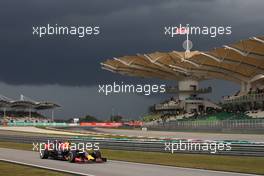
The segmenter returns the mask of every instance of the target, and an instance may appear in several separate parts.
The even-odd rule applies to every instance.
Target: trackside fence
[[[151,129],[170,130],[204,130],[209,131],[213,130],[218,131],[222,131],[226,130],[233,131],[231,130],[238,131],[256,131],[263,132],[264,134],[264,119],[244,119],[242,120],[218,120],[212,121],[204,120],[184,121],[175,121],[155,123],[149,124],[145,124],[145,126]]]

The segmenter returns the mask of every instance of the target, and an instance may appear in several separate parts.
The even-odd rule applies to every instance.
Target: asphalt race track
[[[169,176],[212,176],[210,175],[219,176],[249,176],[252,174],[246,174],[226,172],[214,171],[205,170],[197,169],[192,169],[175,167],[163,166],[148,164],[142,164],[129,162],[115,161],[110,160],[110,161],[106,163],[88,164],[80,164],[70,163],[66,161],[48,160],[44,160],[40,159],[38,153],[36,152],[8,149],[0,148],[0,160],[8,160],[13,161],[40,166],[52,169],[66,170],[84,175],[91,176],[136,176],[134,175],[143,176],[160,176],[164,175]]]
[[[243,140],[247,141],[258,142],[263,142],[264,136],[263,134],[237,134],[219,133],[215,133],[195,132],[182,132],[162,131],[148,131],[120,129],[97,128],[96,128],[93,128],[92,131],[100,133],[104,133],[120,135],[133,136],[155,137],[160,138],[158,137],[177,138],[189,139],[210,140],[239,140],[243,141]],[[73,131],[78,129],[81,130],[86,131],[91,131],[91,128],[78,128],[74,127]]]

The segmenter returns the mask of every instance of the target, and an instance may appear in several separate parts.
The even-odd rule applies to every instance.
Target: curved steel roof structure
[[[29,108],[39,110],[44,110],[56,108],[61,106],[59,105],[54,103],[48,102],[38,102],[31,100],[33,101],[27,100],[17,100],[15,101],[8,98],[0,95],[0,108],[19,108],[24,109]]]
[[[196,80],[215,79],[213,78],[233,81],[238,83],[245,82],[249,83],[259,77],[264,77],[264,36],[260,36],[258,37],[253,37],[249,39],[240,41],[236,43],[228,45],[205,52],[198,51],[184,52],[173,51],[169,52],[158,52],[147,54],[139,54],[135,56],[126,56],[112,59],[101,63],[103,69],[105,69],[109,71],[131,76],[146,77],[174,80],[182,80],[188,78]]]

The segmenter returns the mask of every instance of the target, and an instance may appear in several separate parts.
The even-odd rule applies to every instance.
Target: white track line
[[[65,170],[53,168],[39,165],[31,164],[17,161],[5,159],[1,159],[0,157],[0,161],[2,161],[12,163],[23,165],[34,167],[44,169],[56,171],[66,173],[78,175],[87,176],[95,176],[95,175],[84,173],[77,172]]]

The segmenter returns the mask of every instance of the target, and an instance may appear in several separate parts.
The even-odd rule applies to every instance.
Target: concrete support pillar
[[[251,84],[247,82],[241,82],[241,92],[248,92],[250,90],[251,86]]]
[[[178,82],[179,94],[179,98],[180,100],[184,100],[189,97],[190,97],[192,93],[191,92],[192,90],[193,92],[195,88],[197,90],[199,89],[198,82],[199,81],[193,80],[185,79],[187,80],[182,80]],[[187,92],[184,92],[185,91]]]

